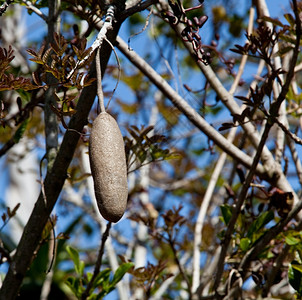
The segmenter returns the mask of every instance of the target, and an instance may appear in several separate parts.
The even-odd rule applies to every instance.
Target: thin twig
[[[173,274],[171,277],[164,281],[156,291],[155,294],[148,300],[159,300],[163,299],[163,295],[164,295],[168,288],[175,280],[175,279],[179,273],[179,269],[177,269]],[[181,265],[185,265],[188,260],[189,258],[190,260],[190,253],[187,252],[181,257],[180,262]]]
[[[122,72],[120,63],[119,58],[115,49],[112,43],[105,37],[105,41],[109,44],[115,56],[117,62],[118,68],[118,76],[114,89],[113,89],[110,97],[108,101],[106,106],[106,110],[108,110],[109,105],[116,90],[120,81],[121,76],[121,72]]]
[[[105,245],[107,238],[108,238],[112,222],[108,222],[107,225],[105,232],[103,234],[99,252],[98,255],[98,257],[95,266],[93,275],[91,279],[88,283],[86,289],[83,293],[81,299],[84,300],[90,295],[90,291],[94,282],[95,279],[100,272],[100,269],[102,264],[102,260],[104,253]]]
[[[26,0],[22,0],[23,3],[26,4],[26,8],[33,11],[35,13],[45,21],[49,20],[48,19],[48,17],[39,9],[30,2],[31,1]]]
[[[302,145],[302,139],[300,138],[289,130],[285,125],[280,122],[278,118],[273,118],[273,119],[286,135],[296,143]]]
[[[152,6],[146,18],[144,27],[139,31],[134,33],[131,35],[130,36],[128,39],[129,50],[130,48],[131,50],[130,43],[131,38],[132,38],[144,32],[147,28],[149,24],[149,20],[151,15],[152,15],[153,11]]]
[[[177,249],[176,251],[174,240],[170,233],[169,232],[169,236],[168,241],[173,253],[175,262],[177,265],[180,273],[186,283],[188,292],[189,294],[189,299],[192,299],[191,285],[188,277],[184,270],[184,269],[179,259],[177,253]]]

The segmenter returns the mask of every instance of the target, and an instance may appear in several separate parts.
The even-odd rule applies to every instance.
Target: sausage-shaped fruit
[[[128,191],[127,180],[127,170],[125,152],[123,138],[117,123],[113,117],[105,112],[101,112],[94,121],[90,137],[89,150],[89,156],[92,175],[94,183],[94,189],[98,207],[101,214],[105,219],[111,222],[118,222],[124,214],[127,204]]]

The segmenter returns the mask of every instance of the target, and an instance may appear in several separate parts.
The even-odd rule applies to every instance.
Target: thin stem
[[[113,90],[106,106],[106,110],[108,110],[109,105],[116,90],[120,81],[121,75],[121,67],[120,63],[119,58],[115,49],[112,43],[105,37],[106,42],[108,43],[112,50],[115,56],[117,62],[118,68],[118,77],[116,83],[116,84]]]
[[[292,140],[296,143],[302,145],[302,139],[300,138],[289,130],[287,126],[286,126],[281,122],[280,122],[278,118],[273,118],[274,122],[278,123],[277,124],[288,137],[288,138]]]
[[[191,289],[191,285],[187,275],[186,274],[182,265],[180,262],[179,258],[178,258],[173,237],[169,233],[169,237],[168,241],[172,250],[174,257],[175,262],[177,265],[180,273],[185,281],[186,282],[189,295],[189,299],[193,298],[192,297]]]
[[[106,228],[105,232],[103,234],[100,248],[95,266],[93,275],[90,281],[89,281],[85,291],[83,293],[81,299],[84,300],[90,295],[90,291],[93,285],[94,281],[99,273],[100,273],[100,269],[102,264],[102,260],[104,253],[105,245],[107,238],[108,238],[112,222],[108,222]]]
[[[95,62],[96,64],[97,82],[97,94],[99,102],[100,110],[101,114],[103,112],[105,112],[104,100],[104,96],[102,86],[102,76],[101,72],[100,55],[100,48],[98,48],[96,52]]]

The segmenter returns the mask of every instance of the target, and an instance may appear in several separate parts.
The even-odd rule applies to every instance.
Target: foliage
[[[300,162],[301,128],[301,23],[302,1],[286,1],[284,16],[266,15],[264,0],[238,8],[238,1],[229,0],[213,1],[170,0],[166,1],[99,1],[95,0],[21,1],[2,1],[0,5],[0,155],[3,159],[3,173],[8,179],[1,178],[1,192],[0,259],[2,282],[0,299],[30,298],[53,299],[266,299],[270,298],[291,299],[302,298],[302,241],[301,200],[302,171]],[[117,121],[124,136],[128,173],[129,194],[127,210],[122,220],[116,224],[106,223],[95,209],[92,180],[88,163],[88,146],[92,123],[100,109],[94,98],[99,94],[102,85],[107,110]],[[19,43],[20,21],[19,11],[19,7],[29,20],[39,20],[44,30],[26,34],[26,43]],[[29,218],[28,225],[22,224],[23,239],[16,241],[13,233],[14,224],[23,222],[24,214]],[[102,77],[96,74],[94,48],[100,46]],[[38,199],[31,199],[31,190],[37,182],[41,191]],[[35,154],[34,163],[26,167],[26,159]],[[128,39],[128,45],[115,36],[119,33]],[[32,215],[23,210],[25,205],[31,205]],[[17,29],[10,33],[8,24],[15,24]],[[30,184],[25,178],[34,172]],[[113,16],[112,26],[105,27]],[[109,59],[113,47],[115,56]]]
[[[99,292],[97,293],[91,293],[88,297],[88,299],[100,299],[115,289],[117,283],[122,279],[124,275],[129,269],[133,267],[133,263],[128,262],[120,265],[111,278],[111,269],[107,268],[101,271],[94,279],[92,286],[92,291],[98,288]],[[84,274],[85,265],[84,261],[80,260],[78,251],[70,246],[67,246],[66,250],[70,256],[73,261],[75,267],[75,271],[78,277],[78,278],[73,276],[67,278],[67,284],[78,298],[81,299],[83,293],[88,282],[91,281],[93,274],[88,272]]]

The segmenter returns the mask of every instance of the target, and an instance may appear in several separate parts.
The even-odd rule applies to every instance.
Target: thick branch
[[[196,63],[217,95],[232,114],[241,114],[241,110],[239,106],[230,93],[226,89],[216,75],[212,68],[208,65],[206,66],[202,61],[196,61]],[[282,170],[278,164],[276,164],[273,155],[265,145],[261,154],[261,160],[269,178],[273,179],[275,180],[270,182],[273,186],[277,186],[284,191],[290,191],[294,194],[295,202],[298,202],[298,198],[282,171]],[[259,134],[253,125],[249,122],[245,122],[242,126],[247,136],[257,150],[260,140]],[[192,57],[196,60],[196,54],[193,48],[191,43],[186,42],[181,39],[189,52]],[[181,38],[181,33],[184,27],[182,23],[172,27]]]
[[[223,136],[203,119],[170,85],[144,60],[134,51],[130,51],[126,43],[119,37],[117,37],[117,47],[137,68],[157,86],[161,91],[188,119],[193,124],[208,136],[217,145],[229,155],[247,167],[250,168],[252,164],[252,159],[247,155],[231,143]],[[266,172],[261,165],[258,165],[256,171],[258,175],[267,180],[274,180],[274,178],[266,174]],[[280,180],[279,188],[282,189],[284,186]],[[285,175],[283,176],[285,181],[286,181]],[[284,189],[288,191],[292,189]]]
[[[76,109],[77,113],[71,118],[69,125],[69,130],[65,133],[64,138],[54,163],[52,170],[47,173],[44,183],[45,200],[41,192],[33,211],[25,228],[13,260],[11,264],[0,291],[0,300],[12,300],[16,298],[19,289],[26,272],[32,260],[39,243],[42,231],[62,189],[65,180],[67,176],[67,170],[72,158],[80,136],[78,132],[82,132],[83,127],[87,124],[87,118],[96,95],[96,83],[84,89],[81,95]],[[103,75],[111,53],[111,47],[105,42],[101,49],[102,53],[101,66]],[[113,30],[108,33],[107,40],[114,41],[120,26],[117,23]],[[95,63],[93,62],[90,72],[90,77],[95,77]]]
[[[241,110],[236,102],[232,96],[225,88],[220,81],[210,66],[206,66],[202,61],[196,61],[196,63],[203,73],[210,84],[221,100],[229,110],[233,114],[241,114]],[[275,186],[276,186],[285,191],[290,191],[294,193],[295,203],[298,202],[298,197],[294,192],[291,186],[284,175],[279,165],[275,163],[274,159],[271,153],[265,145],[261,154],[261,159],[263,163],[268,176],[272,179],[276,179],[270,183]],[[259,145],[260,139],[259,135],[254,126],[250,122],[246,122],[242,127],[250,140],[256,149]],[[183,41],[181,37],[181,33],[184,29],[184,25],[179,23],[178,25],[172,26],[183,42],[185,46],[194,59],[196,59],[196,54],[190,42]]]
[[[51,170],[54,161],[57,153],[58,143],[58,125],[57,116],[51,108],[52,106],[56,107],[56,101],[54,96],[55,90],[55,85],[57,81],[51,73],[47,73],[47,83],[49,87],[45,94],[44,118],[45,128],[46,151],[47,165],[48,170]],[[54,0],[49,3],[49,13],[47,21],[48,26],[48,30],[47,43],[54,43],[54,33],[57,33],[59,28],[58,4],[58,0]]]

